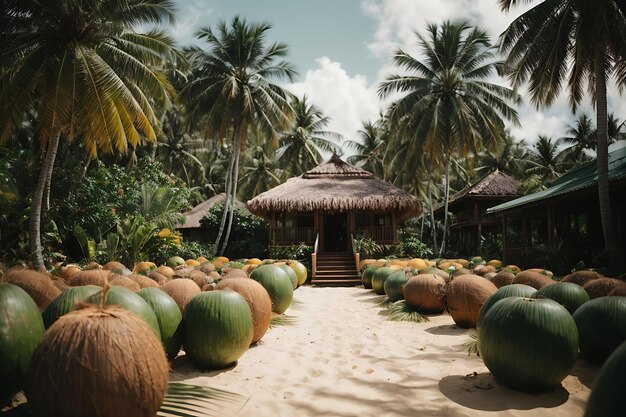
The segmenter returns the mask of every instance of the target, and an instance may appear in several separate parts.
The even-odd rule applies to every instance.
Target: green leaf
[[[405,321],[418,323],[427,322],[430,320],[425,316],[407,306],[405,300],[400,300],[390,305],[389,310],[389,314],[388,319],[392,321]]]
[[[248,399],[239,394],[215,388],[193,385],[177,382],[170,382],[166,396],[160,409],[156,415],[166,417],[172,416],[189,417],[219,417],[231,415],[236,415],[243,407],[247,403]]]

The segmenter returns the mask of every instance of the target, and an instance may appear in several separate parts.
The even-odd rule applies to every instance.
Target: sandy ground
[[[409,416],[537,416],[564,417],[581,416],[598,368],[579,361],[560,387],[542,395],[521,393],[499,386],[478,357],[468,355],[463,344],[469,340],[470,331],[457,328],[448,315],[431,316],[429,322],[415,323],[389,321],[379,303],[382,297],[362,288],[327,288],[301,287],[295,292],[294,304],[285,314],[295,319],[295,325],[272,328],[258,344],[247,351],[233,368],[215,372],[202,372],[195,370],[184,356],[179,356],[172,365],[171,380],[220,388],[241,394],[243,399],[235,411],[224,410],[224,415],[259,417],[350,416],[374,417]]]

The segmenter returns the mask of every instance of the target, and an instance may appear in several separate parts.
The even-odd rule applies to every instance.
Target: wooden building
[[[582,260],[588,267],[599,263],[604,245],[598,199],[596,161],[594,160],[571,170],[555,181],[547,189],[490,208],[488,212],[500,217],[503,232],[504,258],[505,263],[515,263],[524,266],[544,266],[536,264],[540,261],[536,253],[536,247],[542,246],[551,250],[546,256],[552,255],[565,268],[570,268]],[[612,221],[616,239],[614,243],[617,263],[621,263],[622,273],[626,260],[626,147],[609,153],[609,178]]]
[[[177,228],[181,233],[184,240],[206,243],[211,243],[208,238],[208,230],[201,227],[201,221],[206,215],[211,208],[217,204],[223,204],[226,197],[226,193],[221,193],[212,197],[197,205],[187,212],[184,213],[185,219],[184,223]],[[241,210],[245,213],[249,213],[245,204],[239,200],[235,199],[235,207]]]
[[[398,229],[401,221],[421,213],[421,204],[413,195],[377,178],[371,173],[347,164],[335,154],[328,161],[248,201],[248,209],[254,214],[267,218],[270,222],[270,245],[279,246],[306,243],[314,246],[313,263],[313,282],[328,281],[337,284],[353,284],[357,281],[355,263],[356,256],[353,245],[353,236],[366,236],[380,244],[398,243]],[[339,273],[341,264],[350,270],[344,274]],[[332,273],[324,274],[325,265]]]
[[[474,184],[462,190],[451,197],[448,204],[448,211],[453,215],[449,228],[449,238],[447,247],[458,251],[458,256],[473,256],[479,254],[481,238],[492,234],[499,233],[501,229],[501,222],[494,214],[488,213],[486,209],[518,197],[519,183],[513,178],[499,170],[495,170]],[[435,215],[443,218],[444,206],[440,205],[435,210]]]

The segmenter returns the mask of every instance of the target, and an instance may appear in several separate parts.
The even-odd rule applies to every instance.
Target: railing
[[[377,242],[386,242],[393,243],[396,238],[396,227],[392,226],[357,226],[355,231],[357,235],[358,234],[371,239]]]
[[[351,234],[351,236],[352,250],[355,263],[355,267],[357,271],[359,271],[360,257],[360,253],[358,252],[357,251],[355,240],[354,238],[354,234]]]
[[[312,272],[311,270],[312,275],[312,279],[316,277],[316,260],[318,251],[319,241],[319,234],[317,234],[315,238],[315,240],[312,255],[311,253],[312,263]]]
[[[455,220],[451,223],[454,224],[461,223],[469,221],[479,221],[483,223],[489,222],[493,222],[498,221],[495,215],[484,212],[486,211],[481,211],[478,213],[478,217],[475,216],[475,212],[472,210],[463,211],[454,213]]]
[[[310,227],[284,227],[280,228],[274,228],[270,230],[270,238],[272,243],[278,245],[282,244],[299,243],[301,242],[309,244],[313,242],[315,238],[314,228]]]

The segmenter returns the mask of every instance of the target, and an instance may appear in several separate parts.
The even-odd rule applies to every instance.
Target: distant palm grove
[[[357,137],[345,137],[328,129],[329,117],[306,96],[295,96],[283,86],[299,75],[289,60],[289,45],[268,40],[272,25],[236,17],[209,27],[197,27],[195,46],[176,45],[169,31],[176,18],[172,0],[2,0],[0,24],[0,260],[6,266],[22,263],[41,268],[60,262],[122,259],[131,263],[147,257],[156,261],[177,254],[227,254],[240,216],[234,201],[244,202],[324,162],[334,151],[347,161],[417,196],[423,204],[423,216],[407,223],[405,236],[423,242],[435,256],[456,252],[448,243],[448,202],[452,195],[497,169],[519,180],[523,195],[541,190],[573,167],[597,159],[599,205],[606,249],[614,242],[609,206],[607,153],[609,145],[626,139],[625,115],[610,113],[606,84],[626,87],[626,2],[614,0],[577,0],[568,2],[493,0],[504,14],[525,2],[534,6],[511,23],[498,39],[490,39],[485,29],[473,26],[470,21],[442,21],[414,28],[418,55],[402,50],[389,51],[395,70],[376,86],[379,98],[390,103],[377,120],[364,120]],[[562,91],[568,95],[573,123],[563,126],[560,137],[539,136],[515,140],[506,126],[520,126],[518,90],[529,90],[526,99],[539,108],[548,108]],[[227,197],[218,215],[212,214],[217,233],[210,243],[182,241],[176,229],[188,209],[222,192]],[[595,111],[587,114],[578,109],[583,98],[590,98]],[[444,207],[443,218],[435,219],[433,207]]]

